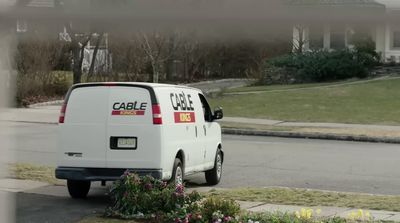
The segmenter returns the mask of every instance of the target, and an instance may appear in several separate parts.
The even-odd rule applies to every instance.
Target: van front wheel
[[[90,189],[91,183],[90,181],[71,180],[67,180],[67,185],[69,193],[72,198],[86,198],[87,195]]]
[[[222,154],[220,150],[218,148],[215,159],[214,168],[205,172],[205,176],[206,180],[209,185],[217,185],[220,181],[222,173]]]
[[[179,158],[175,158],[173,169],[172,176],[170,182],[171,183],[176,184],[174,185],[179,185],[183,184],[183,182],[184,174],[181,160]]]

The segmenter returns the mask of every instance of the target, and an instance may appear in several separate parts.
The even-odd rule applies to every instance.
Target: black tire
[[[218,148],[216,155],[214,164],[214,168],[205,172],[205,176],[207,184],[212,185],[217,185],[220,181],[222,174],[222,166],[223,160],[222,153]]]
[[[169,183],[177,185],[178,183],[183,184],[184,176],[183,166],[181,160],[179,158],[175,158],[172,174],[172,176],[169,182]],[[178,178],[180,174],[180,179],[178,179]],[[177,182],[178,181],[180,182]]]
[[[88,193],[90,189],[91,183],[90,181],[69,180],[68,180],[67,181],[67,185],[69,193],[72,198],[79,199],[86,198]]]

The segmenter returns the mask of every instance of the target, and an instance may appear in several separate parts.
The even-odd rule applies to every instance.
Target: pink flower
[[[231,217],[229,216],[225,216],[224,218],[224,222],[229,222],[231,219]]]
[[[176,192],[179,193],[183,193],[184,191],[184,186],[181,184],[180,184],[176,186]]]
[[[152,188],[152,184],[150,183],[146,183],[145,186],[146,191],[147,190],[151,190]]]
[[[175,219],[175,223],[181,223],[182,222],[181,219],[177,218]]]
[[[129,170],[125,170],[122,176],[123,178],[129,175],[130,174]]]
[[[197,214],[196,217],[196,219],[202,219],[202,215],[201,214]]]

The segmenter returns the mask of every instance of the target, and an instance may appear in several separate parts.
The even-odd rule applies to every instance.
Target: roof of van
[[[76,84],[76,86],[95,85],[103,85],[101,84],[108,85],[116,85],[120,84],[127,85],[135,85],[146,86],[154,88],[163,87],[175,87],[190,89],[201,91],[200,89],[195,88],[184,85],[178,85],[168,84],[158,83],[140,82],[90,82],[86,83]]]

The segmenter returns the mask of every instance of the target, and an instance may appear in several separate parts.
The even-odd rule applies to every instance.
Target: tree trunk
[[[173,68],[173,62],[175,58],[175,41],[175,37],[176,36],[172,35],[169,40],[168,54],[170,55],[168,59],[166,61],[166,79],[168,80],[172,80]]]
[[[73,62],[73,84],[81,83],[82,69],[81,71],[80,60],[80,49],[79,44],[75,41],[73,41],[72,46]]]
[[[157,63],[155,61],[152,65],[153,71],[153,75],[152,82],[154,83],[158,83],[158,76],[159,76],[157,67]]]
[[[188,63],[189,59],[188,61],[188,57],[189,56],[185,55],[183,64],[183,80],[188,81],[189,79],[189,74]]]
[[[93,52],[92,59],[89,70],[88,74],[88,78],[92,76],[94,72],[94,69],[97,55],[100,44],[103,38],[104,33],[101,33],[97,40],[95,48]]]
[[[73,40],[72,46],[73,58],[74,62],[73,71],[73,82],[74,84],[81,83],[82,71],[82,67],[84,56],[84,50],[89,41],[90,41],[91,37],[92,34],[90,34],[85,41],[80,47],[79,44],[76,40]]]

